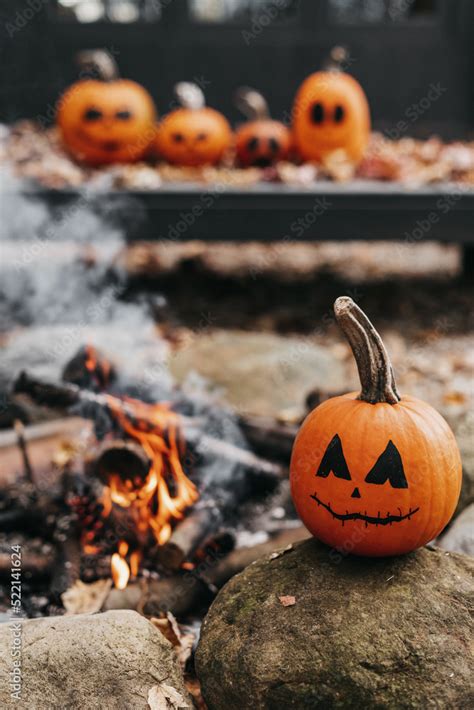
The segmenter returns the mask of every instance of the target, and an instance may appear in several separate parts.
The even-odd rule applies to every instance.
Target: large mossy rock
[[[454,709],[473,706],[472,686],[474,660],[469,651],[474,625],[468,610],[472,601],[474,561],[461,555],[425,548],[404,557],[377,559],[343,557],[312,539],[299,544],[279,556],[269,556],[252,565],[231,580],[218,595],[205,620],[197,655],[197,667],[205,698],[210,710],[282,710],[287,708],[332,709],[433,708]]]
[[[169,704],[169,708],[192,707],[173,648],[156,627],[135,611],[110,611],[102,614],[53,617],[21,622],[22,661],[21,674],[21,700],[10,697],[11,688],[8,681],[12,667],[11,649],[12,639],[11,624],[1,624],[0,630],[0,709],[24,710],[151,710],[148,701],[150,692],[163,698],[163,707],[167,707],[167,696],[182,698],[183,703]]]

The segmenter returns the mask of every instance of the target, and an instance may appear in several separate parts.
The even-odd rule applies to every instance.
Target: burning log
[[[302,526],[285,531],[264,543],[252,547],[237,549],[223,558],[220,554],[211,553],[194,569],[149,583],[144,591],[139,584],[131,584],[124,590],[112,589],[103,609],[139,608],[147,615],[156,616],[163,612],[170,611],[179,618],[209,601],[218,589],[224,585],[229,579],[254,561],[278,549],[286,547],[308,537],[310,533]]]
[[[196,507],[186,518],[177,525],[168,541],[157,549],[157,558],[167,569],[178,570],[184,561],[188,559],[196,551],[206,538],[210,537],[222,523],[222,510],[218,508],[215,502],[207,500],[205,505]]]
[[[133,441],[115,440],[104,442],[99,448],[91,467],[96,475],[105,483],[109,481],[111,474],[118,474],[122,480],[130,479],[131,481],[144,482],[150,469],[151,462],[142,447]]]
[[[80,403],[96,404],[107,411],[119,412],[132,421],[136,420],[136,411],[130,402],[110,395],[100,394],[80,389],[77,385],[63,383],[59,384],[46,382],[29,376],[26,372],[21,372],[14,385],[14,392],[28,395],[36,402],[45,405],[67,409]],[[179,416],[180,425],[187,444],[236,464],[240,464],[248,470],[258,474],[260,473],[272,479],[280,479],[286,476],[286,471],[279,465],[261,458],[251,452],[205,434],[200,429],[198,421],[185,417]],[[92,413],[84,412],[84,416],[92,416]]]
[[[98,391],[105,389],[116,380],[117,374],[115,368],[103,354],[92,345],[85,345],[79,349],[77,353],[73,356],[65,366],[62,373],[63,380],[89,390]]]

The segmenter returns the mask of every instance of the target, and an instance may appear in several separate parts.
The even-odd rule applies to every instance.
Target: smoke
[[[24,182],[0,174],[2,206],[0,285],[0,321],[3,325],[0,389],[8,390],[21,370],[29,370],[37,377],[57,382],[64,366],[85,343],[92,344],[113,361],[119,374],[117,390],[147,401],[173,400],[178,411],[198,419],[206,435],[247,448],[234,413],[220,406],[206,395],[207,383],[196,384],[196,379],[191,376],[180,392],[176,391],[167,364],[171,354],[167,343],[159,335],[143,298],[131,302],[124,299],[125,286],[111,269],[114,259],[126,242],[126,233],[135,227],[138,211],[133,198],[115,197],[94,190],[93,194],[86,191],[60,207],[51,206]],[[207,449],[204,438],[196,447],[203,505],[207,505],[210,497],[223,511],[245,484],[244,468],[240,465],[226,460]]]
[[[2,173],[0,244],[0,321],[4,333],[0,379],[4,385],[15,377],[19,369],[32,369],[40,376],[57,379],[65,362],[86,342],[102,350],[117,362],[119,371],[132,380],[152,371],[148,389],[168,387],[171,381],[165,367],[156,366],[166,358],[167,347],[157,334],[151,315],[143,300],[128,301],[124,299],[125,285],[111,267],[116,256],[124,246],[127,231],[135,228],[140,212],[133,198],[111,196],[104,192],[83,192],[59,207],[51,205],[25,182]]]

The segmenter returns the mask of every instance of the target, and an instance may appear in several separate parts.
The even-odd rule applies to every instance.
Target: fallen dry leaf
[[[189,708],[191,707],[177,690],[171,686],[165,684],[161,684],[152,687],[148,694],[147,702],[151,710],[177,710],[181,708]]]
[[[108,595],[112,585],[112,580],[107,579],[89,583],[85,583],[80,580],[78,580],[60,596],[67,613],[67,614],[94,613],[100,611],[104,602]]]
[[[171,612],[167,612],[166,615],[160,618],[154,617],[150,619],[151,622],[173,646],[181,666],[183,668],[191,654],[195,639],[194,634],[190,633],[183,634],[180,629],[176,619]]]
[[[457,391],[449,391],[444,394],[443,399],[446,404],[463,404],[467,402],[467,396],[463,392]]]
[[[196,676],[192,675],[185,675],[185,685],[188,691],[192,697],[196,710],[207,710],[207,706],[202,696],[200,683]]]
[[[293,545],[291,542],[289,545],[282,549],[278,550],[275,551],[270,554],[269,559],[271,561],[278,558],[293,549]]]
[[[288,595],[284,595],[278,597],[281,604],[286,607],[288,606],[292,606],[296,604],[296,597]]]

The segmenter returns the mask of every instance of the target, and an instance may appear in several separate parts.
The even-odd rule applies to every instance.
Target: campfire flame
[[[144,546],[150,531],[159,545],[165,544],[171,534],[173,521],[182,518],[185,510],[196,502],[199,496],[196,487],[186,476],[181,463],[179,439],[179,415],[172,411],[167,403],[151,405],[129,398],[125,399],[126,409],[118,406],[116,398],[108,397],[108,403],[111,412],[126,433],[140,444],[152,463],[145,480],[139,478],[125,479],[117,473],[111,473],[105,487],[102,501],[104,518],[109,515],[114,505],[126,510],[139,545]],[[122,589],[126,587],[130,578],[137,575],[142,556],[140,549],[133,550],[126,560],[130,545],[123,539],[112,556],[111,565],[112,577],[116,587]]]
[[[114,585],[119,589],[125,589],[128,583],[130,576],[130,568],[125,559],[125,556],[128,551],[128,545],[125,541],[121,541],[118,547],[118,551],[112,555],[111,562],[111,572]]]

